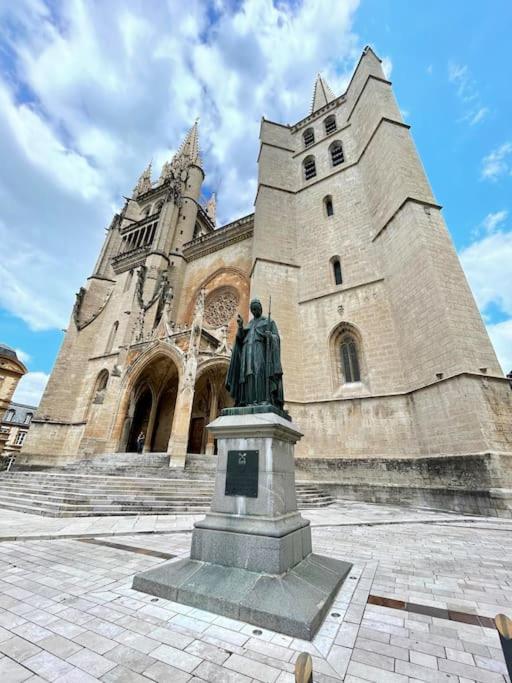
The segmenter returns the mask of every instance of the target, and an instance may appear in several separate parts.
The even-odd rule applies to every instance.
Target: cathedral
[[[231,402],[224,385],[239,313],[247,322],[251,298],[260,298],[266,316],[269,298],[281,338],[285,407],[305,435],[296,450],[298,474],[338,486],[337,492],[356,498],[396,500],[422,490],[422,500],[437,501],[449,495],[451,507],[464,509],[463,498],[480,492],[509,506],[512,486],[512,391],[502,372],[410,134],[375,52],[365,47],[344,94],[335,95],[321,76],[317,77],[310,114],[291,125],[262,119],[254,212],[223,226],[216,226],[215,195],[201,203],[204,173],[200,156],[198,123],[193,125],[173,159],[164,164],[156,181],[150,165],[142,174],[130,198],[112,220],[94,270],[77,295],[63,344],[19,460],[31,466],[59,466],[98,455],[136,451],[138,435],[144,434],[144,452],[168,453],[170,468],[185,468],[188,454],[215,455],[216,444],[206,427]]]

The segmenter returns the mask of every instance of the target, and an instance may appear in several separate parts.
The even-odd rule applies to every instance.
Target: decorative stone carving
[[[77,329],[80,329],[80,324],[79,320],[80,312],[86,291],[85,287],[80,287],[79,291],[76,294],[75,304],[74,305],[72,315],[74,321]]]
[[[204,310],[205,302],[205,290],[201,289],[197,298],[194,313],[194,317],[192,323],[190,336],[189,347],[186,355],[185,368],[182,391],[189,389],[193,390],[195,383],[199,351]]]
[[[205,322],[212,327],[219,327],[225,325],[234,317],[239,305],[239,294],[233,287],[222,287],[211,292],[206,299],[204,315]]]
[[[151,171],[152,163],[150,162],[147,167],[143,172],[140,177],[133,191],[133,198],[136,198],[141,195],[151,190],[152,186],[151,175]]]
[[[113,288],[111,288],[106,294],[102,303],[91,312],[90,311],[87,318],[83,319],[82,311],[85,298],[87,294],[87,290],[82,286],[76,294],[76,298],[72,313],[72,317],[78,331],[80,331],[90,324],[100,314],[107,304],[112,294]]]
[[[143,297],[144,287],[146,276],[146,265],[141,265],[137,271],[136,294],[137,300],[140,308],[144,308],[144,304]]]
[[[228,326],[224,325],[219,329],[220,335],[220,345],[215,352],[218,355],[229,355],[231,350],[228,344],[227,336]]]

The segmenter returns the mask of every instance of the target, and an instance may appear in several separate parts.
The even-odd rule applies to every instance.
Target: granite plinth
[[[312,554],[310,522],[303,518],[297,508],[294,459],[294,445],[303,435],[290,419],[267,406],[252,406],[251,409],[229,409],[207,426],[217,439],[218,447],[215,486],[210,509],[204,519],[194,523],[190,559],[170,562],[137,575],[134,579],[133,588],[146,593],[234,618],[296,637],[311,639],[320,625],[338,589],[351,567],[349,563]],[[254,495],[234,494],[228,478],[234,476],[233,469],[237,477],[250,476],[254,481]],[[257,462],[257,479],[253,470],[246,470],[249,453],[253,459],[253,468]],[[233,468],[233,454],[242,460],[234,462],[239,469]],[[240,490],[250,490],[240,485]]]
[[[266,413],[276,414],[290,421],[291,421],[291,417],[288,412],[273,405],[269,404],[256,404],[248,406],[225,408],[221,410],[220,416],[246,415]]]
[[[206,610],[291,636],[309,640],[313,638],[334,599],[337,592],[351,568],[351,564],[312,553],[283,575],[271,575],[190,559],[167,562],[135,576],[133,583],[133,588],[155,596]]]

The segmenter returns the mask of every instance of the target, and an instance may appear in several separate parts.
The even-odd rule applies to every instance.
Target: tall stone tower
[[[188,427],[193,396],[187,396],[186,383],[194,385],[196,375],[192,350],[197,354],[200,347],[202,308],[198,305],[192,315],[197,327],[191,337],[191,326],[176,324],[185,273],[184,245],[204,234],[212,232],[215,226],[215,197],[210,198],[205,209],[200,205],[201,187],[204,177],[199,151],[197,121],[171,162],[165,162],[156,184],[151,177],[151,164],[145,169],[121,212],[114,216],[93,273],[78,293],[66,335],[38,411],[34,435],[26,445],[25,452],[30,453],[31,463],[56,464],[96,453],[134,449],[137,434],[151,429],[152,439],[146,443],[146,450],[171,451],[182,464],[188,441]],[[139,355],[158,346],[158,340],[172,338],[164,353],[152,353],[157,360],[148,367],[137,387],[127,382]],[[212,336],[213,347],[222,348],[222,339]]]
[[[292,125],[262,119],[255,212],[218,229],[215,224],[215,196],[201,204],[202,171],[198,148],[198,127],[195,123],[172,162],[166,163],[156,184],[151,178],[151,166],[143,172],[131,198],[112,222],[94,272],[79,292],[64,343],[23,452],[30,463],[52,464],[106,452],[132,451],[139,431],[146,434],[146,450],[169,453],[171,464],[182,466],[187,453],[213,454],[216,446],[204,428],[229,401],[223,386],[238,311],[247,319],[249,298],[257,295],[265,305],[272,295],[272,315],[281,332],[286,406],[305,435],[297,450],[299,471],[337,487],[342,494],[365,498],[420,500],[469,509],[461,500],[482,490],[506,500],[512,485],[512,391],[502,372],[411,137],[377,57],[370,48],[365,48],[345,93],[335,96],[321,75],[316,80],[310,114]]]

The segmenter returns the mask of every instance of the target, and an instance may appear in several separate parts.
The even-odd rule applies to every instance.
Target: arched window
[[[150,215],[151,211],[151,205],[147,205],[143,210],[142,215],[143,213],[143,218],[147,218]]]
[[[360,367],[358,353],[358,346],[356,338],[348,332],[342,336],[340,346],[341,366],[344,382],[346,383],[361,382]]]
[[[341,285],[343,282],[342,274],[341,265],[339,257],[332,257],[331,261],[333,273],[334,281],[336,285]]]
[[[159,213],[161,210],[164,204],[164,200],[160,200],[155,206],[154,213]]]
[[[336,119],[334,115],[329,115],[324,121],[324,125],[326,134],[329,134],[333,132],[337,129]]]
[[[105,351],[105,353],[110,353],[112,350],[117,332],[119,324],[119,322],[115,321],[112,326]]]
[[[92,403],[99,404],[103,403],[105,393],[109,377],[109,372],[105,369],[99,373],[95,383],[95,387],[93,392]]]
[[[30,424],[33,416],[33,413],[31,412],[27,412],[29,413],[26,413],[24,421],[25,424]]]
[[[338,139],[330,145],[329,149],[331,160],[332,166],[336,166],[344,162],[344,156],[342,144]]]
[[[15,412],[13,409],[8,409],[5,415],[5,421],[12,421],[14,420]]]
[[[326,214],[329,217],[334,215],[334,210],[333,206],[332,197],[331,195],[327,195],[324,199],[324,206]]]
[[[368,380],[361,336],[356,327],[349,323],[343,322],[334,329],[329,341],[333,378],[333,390],[341,390],[343,395],[354,391],[358,392],[366,386]]]
[[[316,176],[316,165],[314,156],[309,156],[304,159],[303,163],[304,177],[305,180],[308,180]]]
[[[314,131],[313,128],[309,128],[305,130],[303,134],[304,146],[308,147],[314,143],[315,141]]]

